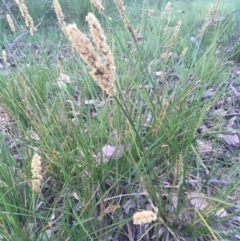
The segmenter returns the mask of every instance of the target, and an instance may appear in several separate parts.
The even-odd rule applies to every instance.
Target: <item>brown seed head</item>
[[[138,40],[137,35],[136,37],[135,31],[128,18],[126,14],[124,5],[123,4],[122,0],[114,0],[115,4],[116,5],[123,20],[125,26],[128,31],[129,31],[133,38],[136,43]]]
[[[188,50],[188,47],[185,47],[182,52],[180,56],[180,57],[184,57],[186,54]]]
[[[102,0],[91,0],[92,4],[100,10],[98,11],[104,11],[104,7],[102,5]]]
[[[161,16],[161,19],[164,19],[169,12],[170,11],[171,3],[172,2],[168,2],[167,5],[166,5],[164,10]]]
[[[217,0],[216,4],[213,11],[212,12],[211,16],[212,18],[212,22],[214,20],[216,13],[218,10],[221,0]]]
[[[95,80],[99,83],[100,87],[110,95],[115,95],[116,92],[114,84],[115,74],[115,68],[114,59],[109,47],[106,43],[106,39],[104,35],[100,25],[98,21],[93,14],[89,13],[86,19],[88,21],[93,38],[96,44],[97,49],[99,53],[96,51],[94,46],[87,36],[80,31],[75,24],[71,24],[66,27],[67,33],[74,47],[78,52],[83,60],[87,63],[88,66],[92,69],[91,74]]]
[[[67,35],[66,30],[66,22],[64,21],[64,17],[61,6],[60,5],[58,1],[59,0],[54,0],[53,3],[53,4],[57,18],[60,25],[64,34]]]
[[[31,165],[32,178],[31,181],[32,190],[38,193],[42,192],[41,191],[41,182],[43,178],[42,174],[41,173],[42,170],[41,165],[41,157],[37,154],[36,153],[33,157]]]
[[[157,215],[154,212],[150,211],[140,211],[142,212],[138,212],[133,215],[133,224],[136,225],[140,225],[144,224],[149,223],[156,220],[157,219]]]
[[[9,25],[12,31],[15,32],[15,26],[13,21],[10,15],[8,14],[7,13],[6,17]]]
[[[171,52],[173,48],[173,44],[177,36],[180,29],[180,27],[182,23],[182,21],[179,21],[176,26],[173,34],[170,40],[170,42],[168,46],[167,45],[167,50],[162,54],[162,58],[168,59],[171,56],[172,52]]]
[[[34,23],[32,18],[28,12],[28,10],[24,2],[24,0],[15,0],[18,6],[22,16],[24,17],[25,21],[25,25],[30,28],[30,34],[33,36],[35,33],[37,29],[34,27]]]

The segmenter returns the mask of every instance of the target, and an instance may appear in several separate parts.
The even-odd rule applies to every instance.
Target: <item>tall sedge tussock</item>
[[[102,5],[102,0],[91,0],[92,4],[96,7],[97,7],[99,11],[104,11],[104,7]]]
[[[64,17],[61,6],[60,5],[58,1],[59,0],[54,0],[53,3],[53,4],[57,18],[60,25],[64,34],[67,35],[66,28],[66,22],[64,21]]]
[[[122,0],[114,0],[115,4],[116,5],[123,20],[125,26],[128,31],[129,31],[133,38],[136,43],[138,40],[137,36],[136,35],[135,31],[128,18],[126,14],[124,5],[123,4]]]
[[[91,74],[94,79],[98,82],[100,87],[108,94],[111,96],[115,95],[116,91],[114,84],[115,76],[115,67],[114,58],[111,52],[109,47],[106,42],[106,38],[104,34],[100,24],[97,19],[92,13],[88,13],[86,19],[88,22],[92,36],[96,46],[96,49],[95,47],[87,36],[80,31],[75,24],[71,24],[66,27],[67,34],[72,43],[74,47],[78,52],[86,64],[92,69]]]
[[[32,190],[38,193],[41,193],[41,183],[43,178],[41,164],[41,157],[37,154],[36,153],[33,157],[31,164],[31,169],[32,175],[31,184]]]
[[[8,13],[6,16],[8,24],[9,24],[10,28],[12,31],[13,32],[15,32],[15,26],[13,21],[10,15]]]
[[[28,10],[24,2],[24,0],[15,0],[18,6],[22,16],[24,17],[25,21],[25,25],[30,28],[30,34],[33,36],[35,33],[37,29],[35,28],[34,23],[32,18],[28,12]]]

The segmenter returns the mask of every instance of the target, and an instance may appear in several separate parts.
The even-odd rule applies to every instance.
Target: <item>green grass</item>
[[[77,54],[72,49],[70,43],[60,30],[50,1],[35,2],[25,1],[36,24],[41,17],[44,17],[35,37],[25,33],[20,39],[24,44],[20,52],[11,56],[16,57],[14,68],[0,75],[0,95],[1,105],[14,119],[17,125],[11,131],[11,138],[17,144],[15,149],[10,148],[3,136],[1,137],[0,240],[107,240],[111,235],[115,241],[119,236],[124,240],[129,240],[130,230],[140,236],[134,236],[132,240],[143,240],[140,227],[132,225],[132,216],[136,211],[157,208],[159,219],[146,227],[146,236],[156,236],[155,240],[181,240],[185,238],[189,240],[234,240],[239,228],[228,225],[239,216],[236,202],[239,198],[239,166],[236,153],[220,161],[218,154],[222,146],[217,134],[224,132],[222,118],[214,119],[214,127],[206,133],[199,133],[198,128],[209,120],[211,111],[215,108],[217,102],[226,96],[230,69],[227,61],[233,55],[222,51],[216,54],[220,46],[225,49],[231,41],[228,36],[237,36],[232,16],[229,20],[212,27],[203,37],[197,37],[210,3],[204,4],[200,1],[174,1],[169,15],[162,21],[160,17],[167,1],[149,1],[144,5],[138,1],[125,1],[127,14],[134,27],[141,35],[139,43],[135,44],[130,34],[126,29],[114,4],[110,1],[104,1],[106,11],[101,14],[86,0],[80,6],[79,1],[66,1],[60,0],[68,24],[76,21],[80,30],[89,35],[89,30],[84,20],[87,11],[95,11],[105,31],[108,43],[114,49],[117,95],[113,98],[108,97],[91,77],[89,70]],[[31,159],[36,152],[41,156],[44,177],[41,196],[33,192],[29,183],[31,179]],[[4,19],[0,19],[0,29],[4,29],[1,40],[8,54],[13,51],[8,45],[21,34],[20,27],[24,22],[16,7],[11,10],[18,30],[12,34]],[[100,151],[107,143],[117,147],[124,146],[123,155],[118,159],[105,163]],[[201,210],[192,206],[186,193],[193,192],[204,193],[209,204],[207,208]],[[165,61],[161,56],[166,49],[178,20],[182,20],[180,31],[174,43],[171,57]],[[196,141],[211,141],[214,147],[214,153],[209,157],[199,154]],[[222,2],[216,16],[224,17],[233,12],[237,5]],[[58,60],[61,60],[65,73],[72,79],[70,84],[58,79],[59,73]],[[212,184],[211,180],[225,174],[230,181],[223,185]],[[106,208],[118,204],[122,206],[113,213],[106,214],[102,220],[98,219]],[[222,208],[227,211],[228,217],[218,217],[215,213]],[[159,118],[165,102],[169,104],[159,125]],[[214,96],[203,98],[204,93],[214,87]],[[185,57],[179,57],[185,47],[189,47]],[[155,14],[149,15],[148,9],[154,10]],[[160,77],[155,74],[160,71],[164,74]],[[219,38],[224,39],[224,43],[219,43]],[[133,206],[126,210],[129,203]],[[91,100],[93,104],[85,104]]]

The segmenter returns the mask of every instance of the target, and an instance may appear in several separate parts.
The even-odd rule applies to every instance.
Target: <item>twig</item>
[[[133,196],[140,195],[144,195],[148,196],[149,194],[145,192],[143,193],[135,193],[127,194],[123,194],[116,196],[104,199],[103,201],[106,201],[114,199],[119,198],[126,196]]]
[[[213,184],[226,184],[224,185],[229,184],[229,181],[225,180],[211,179],[207,182]],[[187,183],[198,183],[201,181],[199,180],[186,180]],[[206,182],[206,180],[202,180],[202,182]]]
[[[228,116],[240,116],[240,113],[231,113],[223,115],[223,117]]]

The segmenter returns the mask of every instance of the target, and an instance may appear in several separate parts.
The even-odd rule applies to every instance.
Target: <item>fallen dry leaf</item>
[[[216,213],[215,216],[222,218],[227,216],[228,214],[224,208],[219,209]]]
[[[156,76],[160,77],[164,74],[163,73],[162,71],[158,71],[154,74],[156,74]]]
[[[213,111],[210,113],[210,116],[221,116],[222,117],[226,115],[227,113],[228,112],[223,109],[218,109]]]
[[[213,149],[210,143],[205,142],[197,140],[197,149],[199,153],[203,153],[212,152]]]
[[[237,133],[235,131],[237,131],[235,127],[234,129],[235,124],[236,126],[235,121],[237,120],[237,116],[234,116],[230,119],[229,120],[227,124],[224,128],[226,130],[232,133],[235,133],[233,132]]]
[[[151,127],[153,117],[152,112],[149,112],[147,115],[145,120],[143,124],[144,127]]]
[[[99,153],[97,155],[95,159],[98,164],[100,164],[102,158],[103,163],[107,163],[111,160],[117,160],[122,157],[124,150],[124,145],[121,145],[118,147],[113,146],[109,145],[105,145],[104,147],[103,145],[102,151]]]
[[[207,98],[213,96],[215,93],[215,89],[212,89],[212,88],[208,90],[203,94],[202,98],[204,98],[202,99]]]
[[[63,81],[69,84],[73,83],[72,82],[71,79],[68,75],[61,73],[60,74],[58,78],[58,80]]]
[[[207,200],[205,199],[206,195],[200,192],[195,191],[193,192],[189,192],[187,196],[187,197],[192,205],[198,210],[202,210],[206,208],[209,205]]]
[[[77,191],[72,191],[72,194],[73,198],[79,201],[79,198],[76,192]]]
[[[228,134],[224,135],[226,134],[219,134],[218,137],[225,141],[227,144],[235,147],[239,147],[240,145],[240,140],[238,134],[231,134],[233,135]]]
[[[238,96],[239,98],[240,94],[237,90],[236,88],[231,85],[230,86],[230,87],[234,93],[237,98]]]
[[[198,130],[200,133],[205,133],[209,131],[208,127],[205,125],[203,125],[199,127]]]
[[[118,147],[110,146],[112,145],[107,145],[103,147],[102,150],[103,155],[105,155],[105,157],[110,158],[116,160],[122,157],[123,153],[124,146],[122,145],[120,145],[118,149]]]

